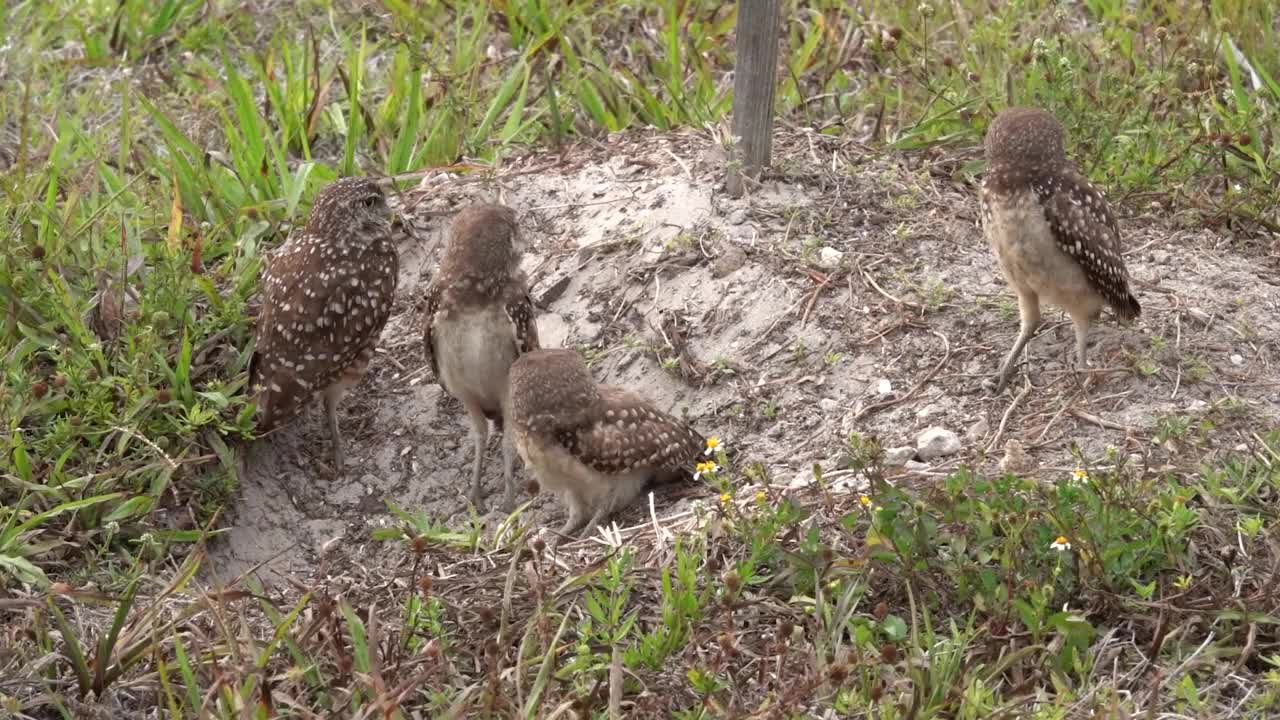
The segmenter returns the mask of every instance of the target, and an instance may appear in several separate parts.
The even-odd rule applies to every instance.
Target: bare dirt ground
[[[226,534],[209,548],[222,579],[262,564],[263,579],[316,575],[320,550],[328,541],[336,560],[371,573],[402,555],[369,540],[371,529],[387,519],[385,500],[459,528],[469,520],[464,490],[472,451],[465,412],[437,386],[423,358],[415,304],[435,268],[437,249],[452,212],[470,202],[499,199],[515,208],[535,249],[526,257],[544,347],[575,346],[587,353],[598,379],[642,390],[666,409],[685,412],[702,432],[726,438],[739,468],[759,460],[775,485],[797,486],[811,479],[813,463],[838,471],[851,431],[878,437],[885,447],[912,446],[927,427],[945,427],[961,439],[958,453],[924,463],[901,451],[893,477],[903,482],[944,476],[961,465],[1054,479],[1080,464],[1102,461],[1108,446],[1153,469],[1193,464],[1276,424],[1280,387],[1275,371],[1280,331],[1280,274],[1267,250],[1184,223],[1157,208],[1120,207],[1122,233],[1143,314],[1135,325],[1123,329],[1106,313],[1091,335],[1092,388],[1083,389],[1068,368],[1074,339],[1068,319],[1052,307],[1010,392],[995,397],[980,387],[1017,336],[1017,307],[979,231],[974,188],[951,178],[957,167],[977,157],[977,148],[950,157],[874,156],[858,144],[802,131],[780,135],[775,143],[776,172],[741,200],[723,193],[724,151],[706,134],[625,133],[556,154],[529,155],[484,178],[433,174],[402,198],[421,236],[402,248],[399,299],[371,372],[341,410],[349,457],[342,480],[328,474],[328,437],[318,404],[289,429],[257,444],[248,455]],[[541,526],[560,522],[562,509],[552,497],[538,496],[526,517]],[[657,516],[679,512],[699,491],[657,494]],[[501,466],[497,436],[490,443],[484,482],[496,500]],[[615,519],[621,527],[649,521],[649,507],[639,504]],[[503,519],[491,511],[488,528]]]

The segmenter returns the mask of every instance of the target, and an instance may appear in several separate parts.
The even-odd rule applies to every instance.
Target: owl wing
[[[684,470],[691,472],[703,445],[703,438],[688,424],[660,410],[640,395],[620,387],[603,385],[600,389],[604,419],[578,428],[573,433],[562,435],[570,447],[566,448],[582,462],[597,471],[609,474],[618,474],[642,468],[665,472]]]
[[[392,309],[390,299],[375,297],[385,294],[385,284],[373,282],[356,262],[345,258],[321,264],[315,261],[327,251],[321,239],[305,235],[281,248],[269,263],[263,278],[263,308],[255,335],[255,352],[250,364],[250,385],[258,389],[259,429],[266,432],[292,417],[318,392],[335,382],[379,336]],[[393,272],[391,293],[395,293]]]
[[[525,284],[521,282],[514,285],[504,299],[504,306],[507,317],[512,323],[515,345],[518,356],[534,350],[540,349],[540,344],[533,302]]]
[[[423,349],[434,376],[439,382],[439,371],[438,362],[435,355],[434,340],[434,326],[439,309],[442,289],[433,282],[428,288],[423,299]]]
[[[1045,217],[1058,247],[1073,258],[1083,270],[1088,281],[1107,301],[1120,317],[1131,320],[1140,314],[1139,302],[1130,291],[1128,270],[1123,260],[1118,223],[1103,194],[1082,175],[1076,172],[1065,172],[1051,180],[1032,185],[1044,208]]]

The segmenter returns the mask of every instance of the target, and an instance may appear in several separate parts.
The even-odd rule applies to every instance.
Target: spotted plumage
[[[1076,332],[1076,366],[1082,371],[1086,366],[1087,331],[1104,306],[1111,306],[1121,320],[1138,318],[1141,308],[1129,287],[1129,275],[1122,256],[1118,223],[1102,193],[1078,171],[1064,153],[1064,130],[1051,114],[1036,108],[1016,107],[999,113],[988,128],[985,145],[988,166],[980,194],[982,226],[1004,275],[1019,297],[1021,324],[1019,335],[997,374],[997,392],[1008,385],[1017,357],[1039,325],[1042,300],[1062,307],[1072,319]]]
[[[255,350],[249,366],[250,384],[257,392],[259,432],[269,432],[296,416],[318,393],[324,399],[337,471],[341,471],[344,458],[335,407],[344,394],[361,380],[372,358],[374,348],[390,315],[397,282],[398,258],[392,239],[392,217],[382,190],[368,178],[343,178],[323,188],[314,200],[306,226],[270,256],[261,279],[262,307],[255,333]]]
[[[705,446],[703,437],[685,422],[656,408],[649,400],[623,387],[596,384],[580,353],[570,348],[529,352],[511,365],[509,424],[518,452],[537,476],[540,486],[559,495],[567,507],[567,519],[558,532],[563,536],[582,528],[582,537],[591,533],[607,516],[631,503],[651,480],[665,481],[689,476]]]
[[[481,475],[490,419],[501,430],[509,367],[520,356],[540,346],[527,279],[519,266],[523,241],[513,209],[499,205],[486,204],[469,207],[459,212],[452,222],[441,265],[423,300],[423,347],[429,363],[440,385],[463,403],[471,420],[475,452],[469,498],[477,507],[481,506]],[[514,505],[514,449],[504,431],[504,510]]]

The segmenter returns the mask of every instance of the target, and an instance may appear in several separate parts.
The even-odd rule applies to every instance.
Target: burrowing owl
[[[438,382],[464,405],[471,419],[475,452],[468,498],[478,508],[482,506],[481,473],[490,420],[501,430],[509,367],[516,358],[540,345],[526,277],[519,267],[523,241],[513,209],[499,205],[486,204],[464,208],[453,220],[439,270],[427,292],[424,305],[424,349]],[[503,434],[504,510],[510,510],[515,500],[514,451],[505,428]]]
[[[392,216],[382,190],[370,178],[343,178],[322,189],[315,199],[306,226],[283,245],[268,262],[262,278],[263,304],[256,331],[256,348],[249,367],[251,387],[258,387],[259,431],[266,433],[294,417],[317,392],[323,395],[337,473],[343,469],[344,455],[336,411],[337,403],[364,375],[391,310],[397,283],[398,259],[392,240]]]
[[[580,353],[569,348],[532,351],[518,359],[510,370],[509,429],[519,453],[535,474],[541,487],[558,494],[567,507],[567,517],[559,532],[563,536],[583,527],[581,537],[587,537],[607,516],[631,503],[650,480],[667,481],[690,476],[704,445],[704,439],[688,424],[660,410],[642,396],[618,386],[596,384]]]
[[[1072,319],[1076,334],[1076,366],[1079,371],[1086,369],[1086,346],[1089,327],[1107,304],[1125,321],[1138,317],[1141,307],[1129,288],[1129,276],[1122,257],[1118,224],[1102,193],[1089,182],[1064,154],[1064,130],[1052,115],[1038,108],[1014,107],[999,113],[990,125],[984,142],[988,166],[981,189],[981,214],[984,231],[1007,281],[1018,294],[1021,320],[1020,334],[999,370],[996,391],[1006,388],[1018,356],[1040,323],[1040,304],[1042,300],[1061,306]]]

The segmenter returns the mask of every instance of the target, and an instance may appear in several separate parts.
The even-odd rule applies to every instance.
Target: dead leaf
[[[180,191],[176,176],[174,173],[172,177],[173,185],[170,219],[167,238],[167,247],[171,253],[176,253],[179,249],[183,220],[183,209]]]

